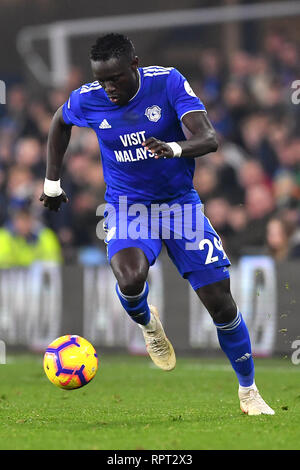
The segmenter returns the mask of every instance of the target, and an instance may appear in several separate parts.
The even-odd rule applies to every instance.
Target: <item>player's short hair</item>
[[[130,60],[134,58],[135,54],[134,46],[132,42],[129,38],[122,34],[114,33],[110,33],[103,36],[98,37],[94,45],[92,45],[90,53],[90,59],[94,61],[106,61],[112,58],[116,58],[118,59],[125,56]]]

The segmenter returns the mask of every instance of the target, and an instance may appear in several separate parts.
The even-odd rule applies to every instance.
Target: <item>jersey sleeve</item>
[[[167,86],[167,91],[169,100],[171,104],[176,111],[179,120],[183,119],[183,116],[189,112],[198,111],[206,112],[205,106],[193,91],[189,83],[186,79],[178,70],[174,68],[168,77]]]
[[[90,127],[83,114],[81,109],[80,102],[80,88],[71,92],[68,101],[64,103],[62,110],[63,119],[66,124],[73,125],[80,127]]]

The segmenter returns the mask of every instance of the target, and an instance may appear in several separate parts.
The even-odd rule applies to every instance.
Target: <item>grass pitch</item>
[[[299,368],[286,359],[271,360],[265,359],[256,359],[256,382],[264,398],[275,410],[275,416],[248,417],[240,411],[237,395],[237,382],[234,374],[226,359],[178,359],[176,370],[166,373],[156,368],[148,358],[125,356],[111,357],[100,353],[99,371],[93,381],[82,389],[67,391],[59,389],[49,382],[43,371],[41,356],[17,356],[8,358],[8,364],[0,366],[0,449],[50,449],[150,450],[239,449],[300,449],[300,409]]]

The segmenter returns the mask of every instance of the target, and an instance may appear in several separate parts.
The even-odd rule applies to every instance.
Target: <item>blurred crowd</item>
[[[209,117],[218,133],[219,147],[217,152],[197,159],[194,184],[204,204],[205,213],[221,237],[228,256],[233,259],[244,254],[270,254],[278,261],[300,257],[300,134],[300,106],[292,103],[292,82],[300,79],[299,44],[290,40],[286,34],[274,31],[266,34],[258,53],[252,53],[242,50],[233,53],[229,61],[225,61],[220,50],[206,49],[199,50],[197,74],[188,78],[193,89],[206,105]],[[70,263],[93,260],[105,261],[105,246],[96,236],[96,226],[100,219],[96,214],[96,207],[104,202],[105,187],[96,135],[89,129],[73,128],[71,140],[64,163],[62,185],[70,200],[58,213],[46,211],[39,200],[45,175],[47,137],[52,117],[57,108],[67,100],[70,92],[84,82],[81,71],[74,67],[65,88],[45,90],[42,95],[31,94],[23,84],[15,84],[8,89],[6,106],[1,106],[0,125],[0,236],[22,239],[35,246],[46,233],[49,240],[45,249],[36,250],[34,255],[47,260],[53,250],[53,258]],[[5,265],[2,254],[0,243],[0,268]]]
[[[292,83],[300,78],[299,45],[292,41],[284,34],[273,31],[266,35],[258,53],[250,54],[243,50],[238,51],[232,54],[227,64],[223,62],[221,50],[203,50],[199,58],[199,76],[194,79],[192,83],[194,89],[206,105],[210,119],[218,133],[219,147],[218,152],[198,159],[194,183],[204,204],[205,212],[220,235],[229,255],[234,258],[246,254],[270,254],[278,261],[300,257],[300,106],[292,102]]]

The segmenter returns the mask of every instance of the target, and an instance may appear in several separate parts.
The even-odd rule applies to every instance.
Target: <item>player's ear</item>
[[[136,56],[135,56],[132,61],[131,63],[131,67],[133,68],[137,68],[139,64],[139,58]]]

